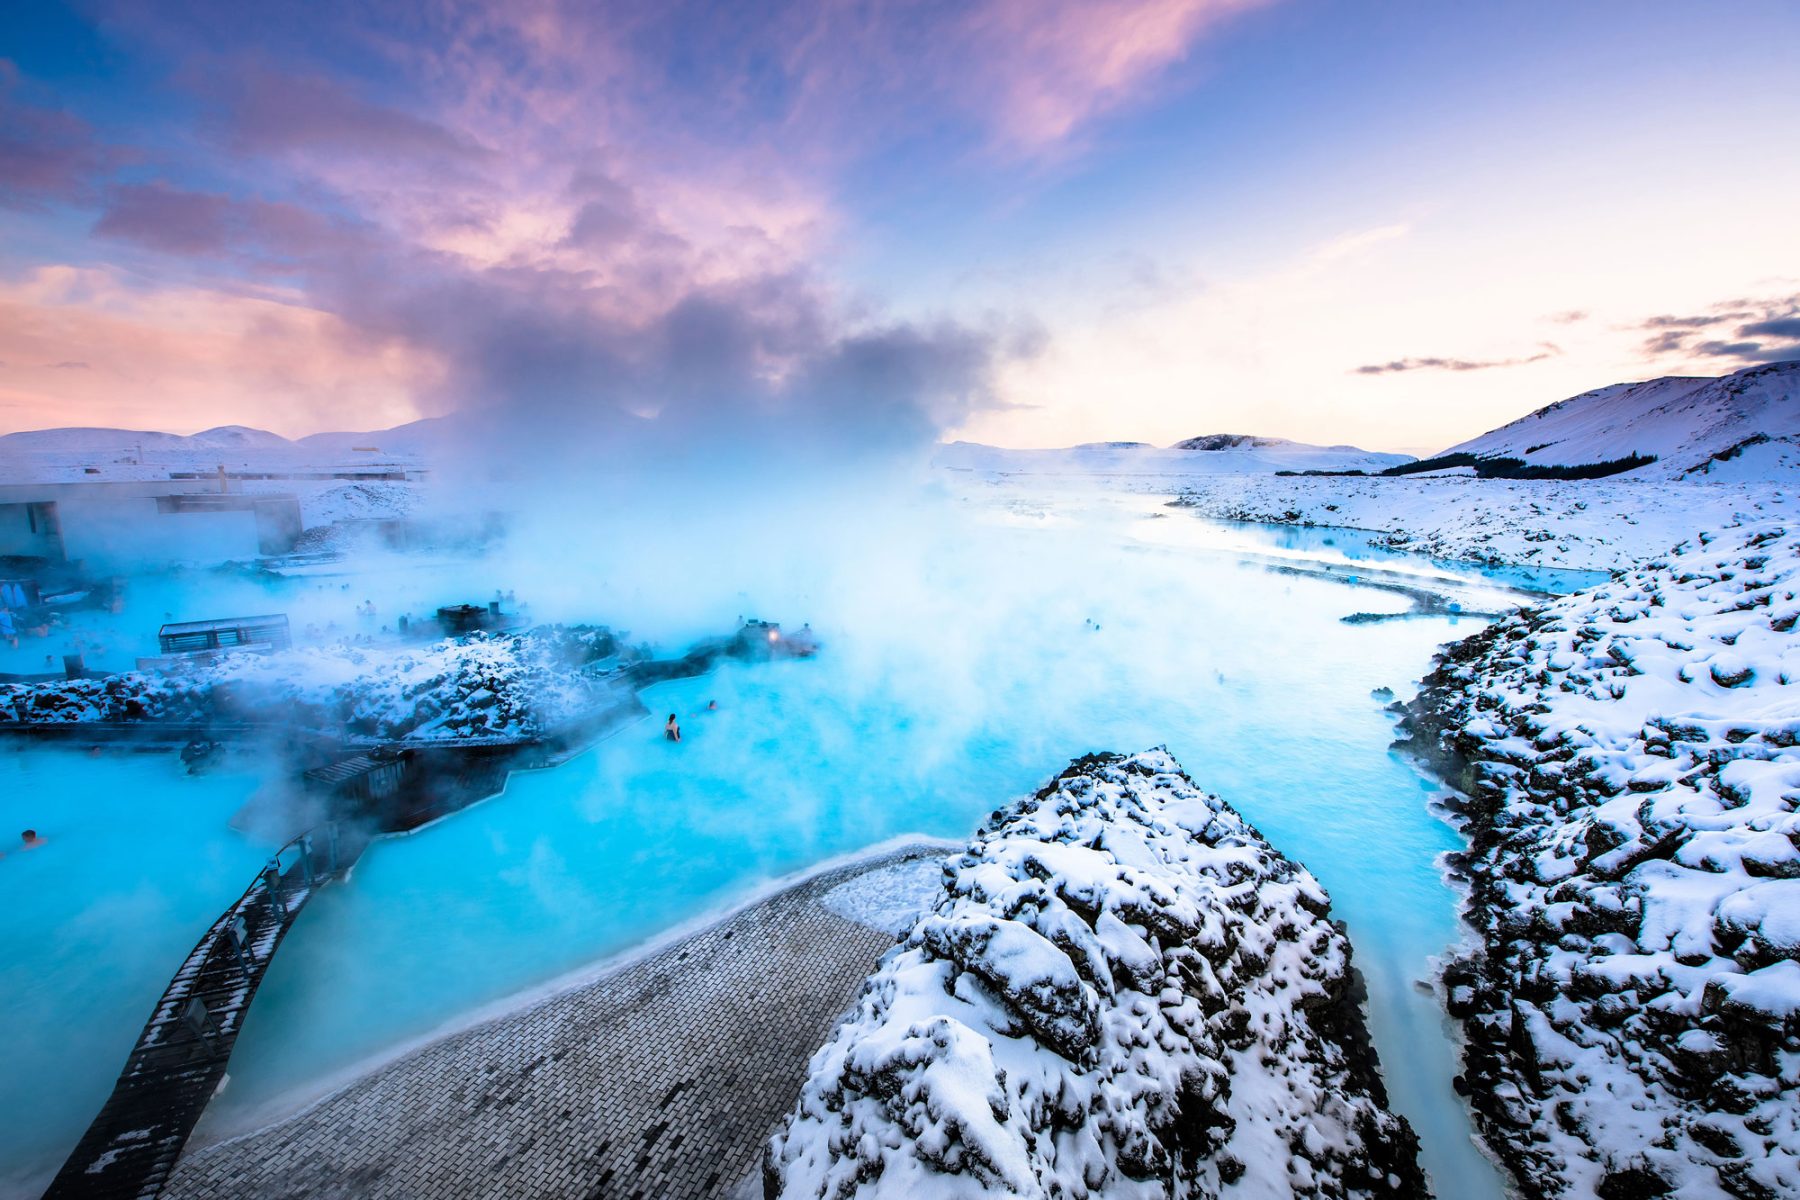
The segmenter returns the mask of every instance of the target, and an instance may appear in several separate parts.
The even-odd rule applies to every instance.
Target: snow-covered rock
[[[1534,465],[1578,465],[1617,460],[1635,454],[1658,459],[1629,473],[1633,478],[1731,480],[1800,478],[1800,361],[1753,366],[1721,377],[1667,377],[1640,383],[1615,384],[1557,402],[1444,452],[1515,458]]]
[[[620,651],[614,636],[604,628],[545,626],[520,634],[475,634],[416,647],[331,646],[298,648],[271,654],[239,653],[165,672],[129,672],[100,679],[0,685],[0,722],[53,723],[77,722],[278,723],[374,740],[449,741],[490,738],[531,738],[621,701],[622,686],[591,670]]]
[[[1222,800],[1199,791],[1164,749],[1131,756],[1096,755],[1078,760],[1039,793],[992,815],[963,855],[946,863],[944,897],[878,965],[851,1014],[814,1058],[799,1103],[771,1143],[765,1165],[765,1194],[791,1198],[1111,1197],[1423,1196],[1413,1131],[1388,1109],[1365,1032],[1347,938],[1329,919],[1329,898],[1309,873],[1283,857]]]
[[[1502,621],[1446,651],[1406,720],[1412,748],[1436,762],[1467,796],[1458,806],[1470,840],[1468,914],[1480,944],[1444,973],[1451,1008],[1467,1031],[1466,1084],[1484,1131],[1530,1197],[1680,1197],[1690,1200],[1800,1196],[1800,686],[1800,523],[1763,519],[1699,537],[1609,583]]]

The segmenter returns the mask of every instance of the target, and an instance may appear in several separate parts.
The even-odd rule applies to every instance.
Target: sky
[[[1024,447],[1238,432],[1427,454],[1590,387],[1666,374],[1711,375],[1800,355],[1799,5],[1771,2],[1412,3],[1407,0],[830,0],[658,5],[492,0],[97,3],[19,5],[0,29],[0,432],[73,424],[192,431],[238,423],[295,436],[481,410],[598,440],[655,429],[671,454],[699,431],[724,441],[756,429],[861,449],[963,438]]]

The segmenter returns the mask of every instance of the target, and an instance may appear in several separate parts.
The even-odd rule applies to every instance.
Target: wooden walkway
[[[349,867],[366,843],[366,837],[339,836],[335,824],[301,836],[283,846],[241,897],[207,931],[174,976],[129,1057],[113,1093],[46,1192],[45,1198],[154,1198],[164,1185],[194,1126],[220,1084],[246,1011],[282,939],[317,888]]]

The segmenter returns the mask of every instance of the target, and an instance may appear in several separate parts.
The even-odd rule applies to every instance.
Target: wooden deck
[[[332,826],[301,836],[282,848],[239,899],[207,931],[174,976],[129,1057],[112,1094],[45,1194],[46,1198],[154,1198],[164,1185],[187,1139],[223,1077],[245,1013],[282,939],[317,888],[349,867],[366,843],[366,837],[347,844]]]

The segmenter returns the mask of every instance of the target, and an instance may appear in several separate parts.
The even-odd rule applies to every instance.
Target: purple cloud
[[[89,124],[61,109],[28,105],[17,96],[20,76],[14,63],[0,58],[0,205],[16,208],[33,208],[80,199],[89,193],[95,180],[118,164],[119,152],[98,142]]]
[[[1791,315],[1762,320],[1740,326],[1737,331],[1738,336],[1746,338],[1763,337],[1772,337],[1786,339],[1800,339],[1800,315]]]
[[[455,169],[493,158],[492,152],[464,134],[435,121],[363,98],[346,84],[321,75],[293,74],[261,64],[246,64],[203,86],[223,113],[223,127],[230,141],[241,150],[259,153],[314,152],[349,155],[390,164]]]
[[[152,249],[187,255],[212,254],[224,250],[231,240],[228,228],[234,202],[227,196],[182,190],[160,182],[143,185],[131,185],[115,189],[93,231],[97,234],[135,242]]]
[[[1737,298],[1712,305],[1704,313],[1683,317],[1664,315],[1648,318],[1635,327],[1655,332],[1643,344],[1643,353],[1653,358],[1680,356],[1731,360],[1735,367],[1800,358],[1800,294],[1759,299]],[[1725,324],[1735,325],[1734,338],[1713,337],[1700,340],[1701,331]]]

